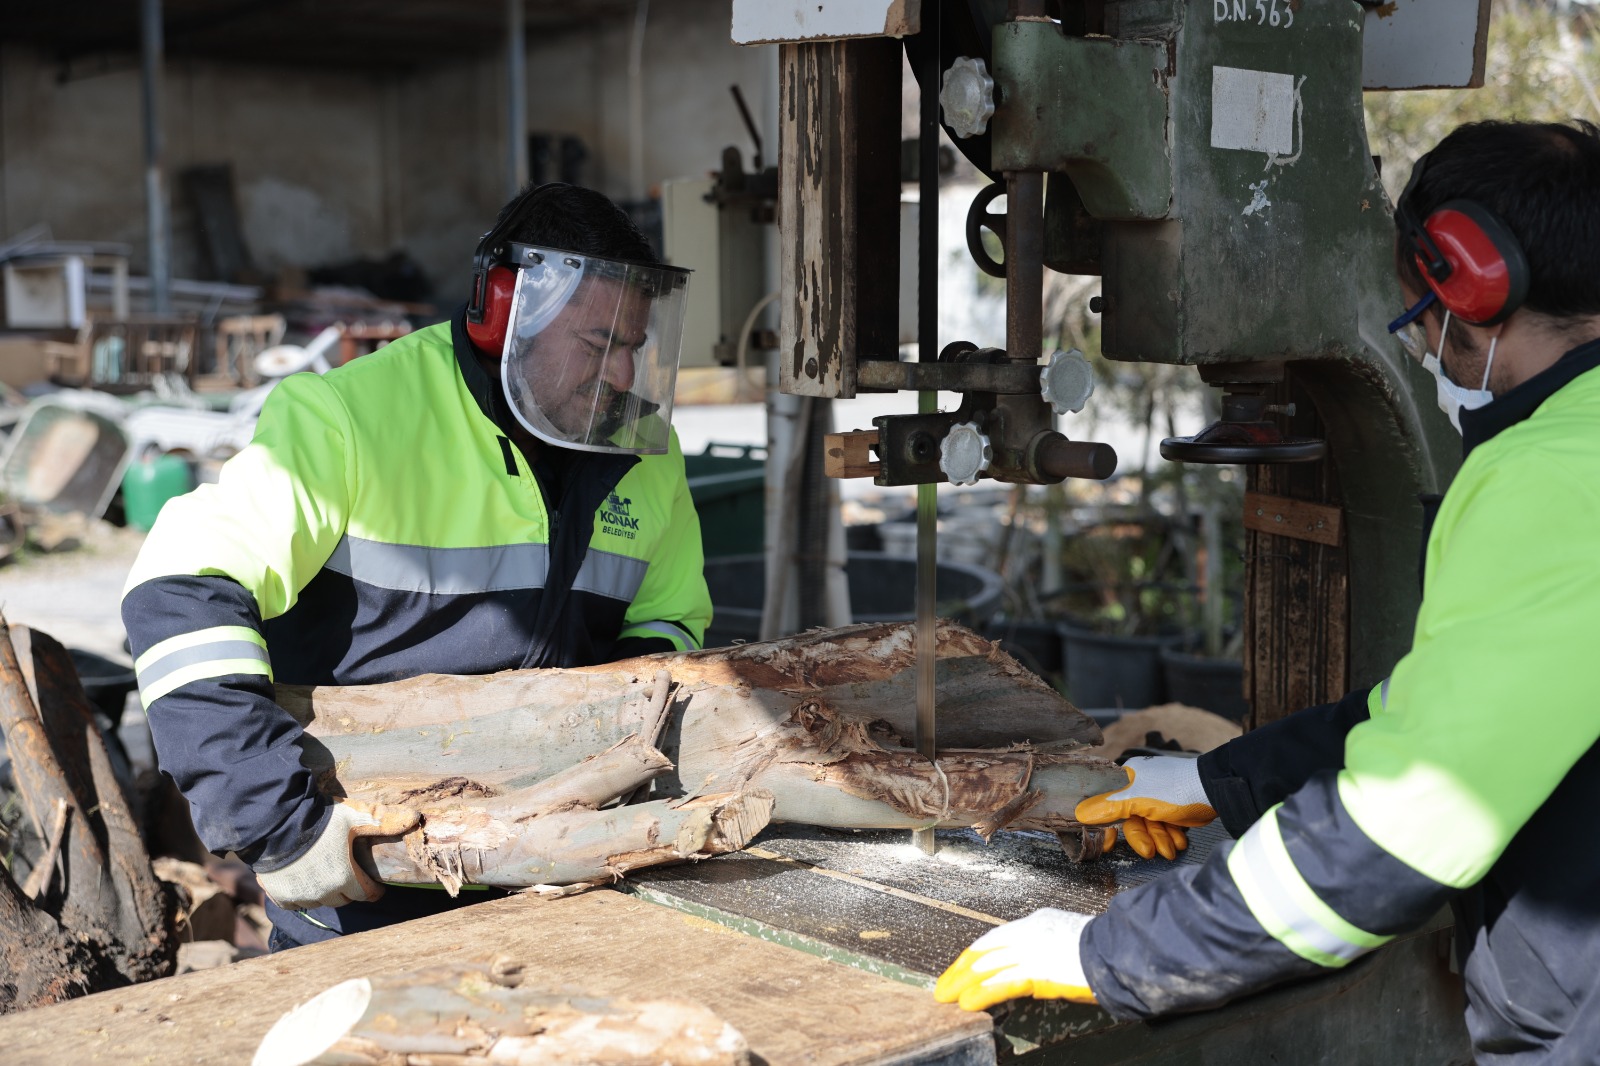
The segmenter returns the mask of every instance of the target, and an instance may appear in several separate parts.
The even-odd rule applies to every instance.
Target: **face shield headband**
[[[672,401],[679,360],[688,270],[587,256],[556,249],[512,244],[506,265],[517,270],[501,364],[503,390],[516,419],[537,438],[560,447],[621,454],[662,454],[668,450]]]

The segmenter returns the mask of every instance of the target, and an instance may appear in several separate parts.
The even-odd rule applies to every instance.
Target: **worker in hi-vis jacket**
[[[1480,1063],[1600,1062],[1600,848],[1591,846],[1600,794],[1600,369],[1600,132],[1594,125],[1493,122],[1461,126],[1418,162],[1396,207],[1396,268],[1406,308],[1391,326],[1434,378],[1438,401],[1463,437],[1465,461],[1427,522],[1423,596],[1410,649],[1381,684],[1262,727],[1198,758],[1138,757],[1127,761],[1128,788],[1083,801],[1076,816],[1088,824],[1115,824],[1140,854],[1172,857],[1185,846],[1184,830],[1219,817],[1235,839],[1199,863],[1118,896],[1098,918],[1046,908],[981,936],[941,977],[935,995],[973,1010],[1025,995],[1096,1003],[1121,1020],[1214,1006],[1281,980],[1335,970],[1453,905],[1468,1004],[1466,1021]]]
[[[565,184],[529,188],[508,203],[476,249],[470,303],[451,321],[419,330],[326,375],[294,374],[272,390],[250,445],[224,465],[219,482],[172,501],[162,511],[129,577],[121,608],[160,764],[187,796],[201,840],[216,853],[235,852],[254,868],[269,901],[274,951],[417,916],[489,895],[383,887],[353,854],[358,838],[395,839],[417,824],[415,812],[329,800],[301,762],[302,727],[274,701],[274,684],[351,685],[386,682],[428,673],[483,674],[513,668],[582,666],[650,652],[697,649],[711,616],[698,524],[670,417],[688,272],[661,264],[629,218],[600,194]]]

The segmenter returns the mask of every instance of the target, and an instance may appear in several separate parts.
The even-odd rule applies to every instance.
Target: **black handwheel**
[[[996,262],[989,254],[983,243],[981,235],[983,229],[987,228],[997,236],[1004,252],[1007,244],[1007,215],[987,211],[988,205],[1007,191],[1003,182],[994,182],[982,189],[973,200],[966,217],[966,237],[969,253],[982,271],[994,277],[1002,278],[1006,277],[1006,268],[1003,262]]]
[[[1160,444],[1160,456],[1171,461],[1207,464],[1239,464],[1307,462],[1321,459],[1326,455],[1327,445],[1323,439],[1285,439],[1268,443],[1257,443],[1200,441],[1192,437],[1164,438]]]

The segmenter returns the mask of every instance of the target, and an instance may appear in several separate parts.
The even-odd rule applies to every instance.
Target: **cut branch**
[[[41,894],[48,886],[56,868],[61,844],[71,809],[65,799],[58,799],[55,817],[47,846],[39,862],[32,871],[22,890],[28,899],[37,901]]]
[[[610,882],[634,868],[703,858],[741,849],[768,823],[772,805],[770,794],[747,792],[675,801],[659,801],[605,810],[570,809],[521,821],[507,821],[485,802],[422,809],[425,822],[400,842],[375,844],[371,855],[382,880],[397,883],[439,883],[453,894],[465,883],[507,888]]]

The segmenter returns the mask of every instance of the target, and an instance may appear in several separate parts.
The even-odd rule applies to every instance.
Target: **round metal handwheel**
[[[1234,441],[1203,441],[1198,438],[1204,434],[1193,437],[1177,437],[1162,439],[1160,446],[1160,456],[1171,461],[1207,464],[1243,464],[1309,462],[1324,458],[1327,452],[1326,440],[1304,438],[1286,438],[1275,441],[1254,442]]]
[[[1006,268],[1003,262],[997,262],[989,254],[982,241],[981,232],[986,227],[999,239],[1003,252],[1006,247],[1007,215],[988,211],[988,206],[996,199],[1005,194],[1006,190],[1004,183],[996,182],[983,188],[974,199],[967,214],[966,223],[966,236],[969,253],[980,269],[991,276],[1002,278],[1006,277]]]

